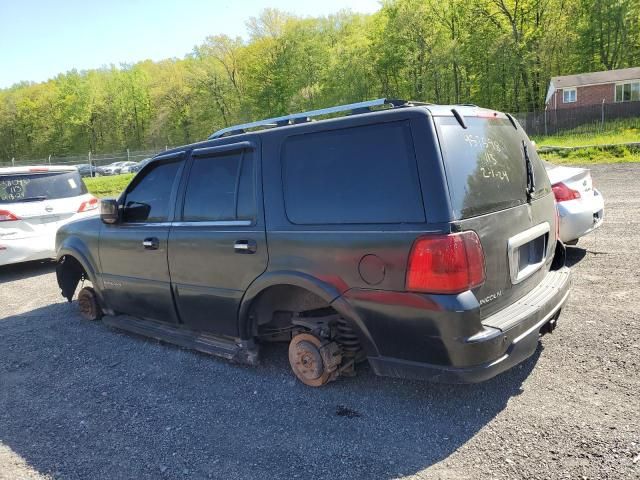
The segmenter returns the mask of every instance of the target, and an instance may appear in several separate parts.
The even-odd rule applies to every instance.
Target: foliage
[[[640,0],[384,0],[380,11],[368,16],[343,11],[325,18],[300,18],[272,9],[248,21],[249,39],[212,35],[183,59],[148,61],[87,71],[69,71],[43,83],[22,83],[0,91],[0,160],[66,155],[74,153],[121,151],[125,149],[154,149],[201,140],[216,129],[257,118],[386,96],[439,103],[471,103],[507,111],[536,110],[543,106],[548,80],[554,75],[640,65]]]
[[[640,124],[638,119],[627,119],[623,120],[612,121],[605,124],[605,129],[596,134],[591,127],[581,127],[559,134],[550,136],[533,138],[536,142],[538,146],[558,146],[569,147],[599,145],[607,145],[640,142]]]
[[[115,198],[119,196],[121,192],[125,189],[135,174],[123,174],[119,175],[88,178],[83,179],[90,193],[100,198],[105,198],[110,197]]]
[[[594,164],[623,163],[640,162],[640,149],[632,149],[622,146],[617,146],[608,148],[601,147],[599,148],[595,147],[579,148],[568,150],[562,150],[550,153],[540,153],[540,157],[552,163],[561,164]]]

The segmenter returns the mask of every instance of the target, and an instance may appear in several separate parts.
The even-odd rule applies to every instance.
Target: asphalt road
[[[307,388],[292,378],[283,348],[270,348],[261,367],[251,368],[115,331],[102,324],[81,321],[75,304],[66,304],[59,295],[51,264],[30,264],[0,269],[0,479],[35,478],[181,478],[267,479],[276,478],[385,479],[400,477],[455,479],[510,478],[640,478],[640,373],[640,164],[593,167],[594,185],[603,192],[606,203],[605,225],[597,232],[581,240],[578,248],[570,249],[570,262],[574,268],[574,289],[555,333],[544,337],[535,356],[520,366],[480,385],[452,386],[378,378],[365,367],[356,378],[341,379],[322,389]]]

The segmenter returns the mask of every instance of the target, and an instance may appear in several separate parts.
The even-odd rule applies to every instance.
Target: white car
[[[560,240],[569,245],[576,245],[579,238],[593,231],[602,224],[604,217],[604,201],[600,192],[594,188],[589,169],[555,165],[544,161],[555,197],[560,223]]]
[[[135,171],[134,169],[138,166],[138,163],[136,162],[127,161],[122,163],[120,171],[121,174],[130,173],[131,173]]]
[[[107,166],[98,167],[97,171],[99,175],[103,176],[107,176],[119,174],[120,173],[121,165],[121,164],[125,162],[114,162],[114,163],[106,165]]]
[[[59,227],[71,221],[98,214],[98,199],[88,193],[79,173],[75,167],[13,167],[0,169],[0,265],[4,265],[26,261],[43,259],[55,257],[55,236]]]

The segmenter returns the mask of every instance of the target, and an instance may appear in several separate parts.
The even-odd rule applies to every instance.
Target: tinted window
[[[294,224],[324,224],[405,223],[424,222],[425,218],[414,152],[408,122],[398,122],[385,124],[314,133],[292,137],[284,143],[282,157],[284,192],[287,216]]]
[[[170,195],[181,161],[172,161],[151,166],[143,175],[133,186],[128,192],[125,199],[124,222],[162,222],[167,220],[170,206]]]
[[[183,221],[217,221],[243,219],[250,220],[255,217],[255,197],[253,175],[253,161],[251,155],[246,152],[238,152],[230,154],[207,157],[194,157],[186,192],[183,213]]]
[[[78,172],[47,172],[45,173],[39,173],[0,175],[0,203],[4,203],[45,200],[67,198],[86,194],[87,190]]]
[[[463,129],[454,117],[436,117],[436,121],[447,174],[447,179],[454,210],[457,218],[465,218],[515,206],[526,202],[526,169],[523,140],[527,146],[527,150],[534,167],[537,195],[548,193],[548,178],[534,148],[524,134],[520,126],[517,131],[508,119],[465,117],[468,129]]]

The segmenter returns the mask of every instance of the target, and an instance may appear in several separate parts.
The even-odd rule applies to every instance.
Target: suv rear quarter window
[[[408,122],[387,123],[311,133],[291,137],[284,142],[282,149],[282,171],[286,214],[291,223],[311,225],[334,224],[419,223],[426,221],[410,127]]]

